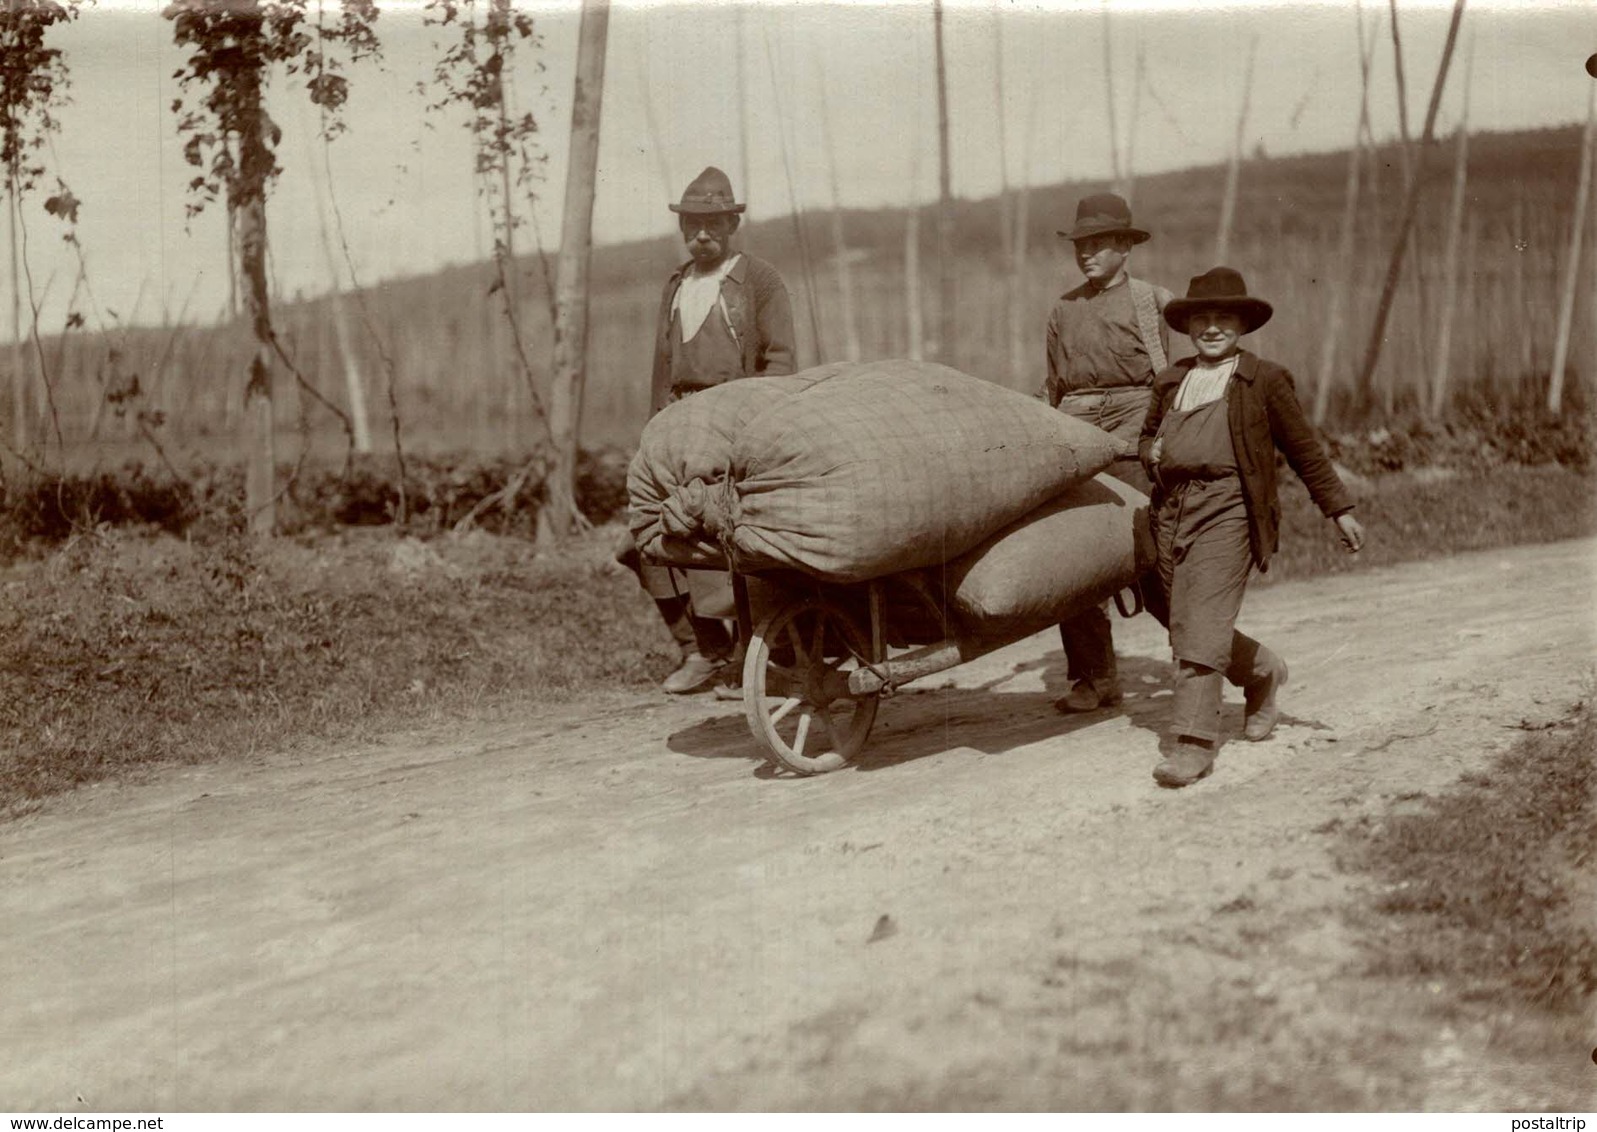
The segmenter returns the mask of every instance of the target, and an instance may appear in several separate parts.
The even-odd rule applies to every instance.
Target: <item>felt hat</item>
[[[1193,314],[1207,310],[1220,310],[1236,314],[1242,321],[1246,334],[1263,326],[1272,317],[1272,305],[1262,299],[1248,295],[1243,275],[1228,267],[1218,266],[1190,279],[1186,297],[1169,301],[1163,312],[1167,324],[1181,333],[1188,333],[1188,322]]]
[[[670,210],[677,213],[702,215],[713,214],[742,213],[747,208],[745,204],[735,203],[733,191],[728,175],[714,166],[705,168],[689,185],[684,192],[680,203],[669,205]]]
[[[1133,225],[1129,204],[1121,197],[1111,192],[1088,195],[1078,203],[1074,228],[1068,231],[1059,230],[1057,234],[1073,241],[1101,235],[1126,234],[1135,245],[1150,239],[1150,233]]]

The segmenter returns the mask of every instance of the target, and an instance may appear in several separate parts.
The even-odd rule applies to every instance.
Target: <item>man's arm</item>
[[[754,286],[757,338],[759,345],[754,372],[759,375],[784,375],[796,372],[796,344],[790,296],[779,274],[772,267],[757,271],[751,264],[751,281]]]
[[[1047,401],[1051,407],[1057,408],[1062,397],[1063,387],[1062,377],[1059,371],[1060,335],[1059,324],[1059,311],[1057,306],[1050,314],[1047,324],[1045,338],[1046,368],[1044,381],[1038,395]]]
[[[651,388],[650,415],[657,413],[670,402],[670,364],[668,352],[671,301],[678,276],[674,273],[667,281],[664,288],[655,333],[655,346],[651,374]]]
[[[1154,289],[1155,304],[1160,316],[1158,320],[1160,341],[1168,364],[1174,360],[1171,354],[1170,339],[1170,327],[1162,315],[1167,305],[1174,297],[1172,292],[1155,284]]]
[[[1277,368],[1262,375],[1265,387],[1266,406],[1272,438],[1323,514],[1331,518],[1353,509],[1354,501],[1337,474],[1312,427],[1307,420],[1296,396],[1293,379],[1287,370]]]

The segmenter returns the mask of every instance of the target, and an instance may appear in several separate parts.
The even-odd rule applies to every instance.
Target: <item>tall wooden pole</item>
[[[546,504],[539,511],[538,537],[542,544],[571,534],[581,523],[574,499],[575,472],[586,369],[588,337],[588,282],[592,243],[592,220],[598,156],[609,9],[609,0],[584,0],[579,29],[571,130],[560,249],[557,262],[549,425],[554,451],[553,467],[546,481]]]
[[[1009,359],[1007,378],[1013,384],[1020,376],[1017,363],[1020,356],[1016,337],[1020,330],[1018,322],[1014,316],[1020,305],[1021,277],[1015,273],[1013,250],[1015,236],[1013,223],[1014,199],[1009,178],[1007,117],[1003,23],[1003,10],[995,5],[993,12],[995,91],[996,105],[996,132],[998,147],[1000,181],[999,212],[1001,274],[1004,280],[1005,307],[1010,317],[1004,320],[1005,352]]]
[[[1416,162],[1416,171],[1407,188],[1403,214],[1390,259],[1387,273],[1359,380],[1358,388],[1367,405],[1374,390],[1374,375],[1377,367],[1391,305],[1400,278],[1409,235],[1417,213],[1423,160],[1434,134],[1435,121],[1463,14],[1466,0],[1456,0],[1429,104]]]
[[[1251,38],[1244,74],[1244,88],[1222,200],[1216,243],[1214,263],[1227,264],[1231,231],[1235,210],[1247,119],[1250,107],[1253,75],[1258,39],[1257,34]]]
[[[1405,188],[1414,175],[1413,146],[1407,110],[1407,91],[1397,0],[1389,0],[1390,18],[1390,30],[1394,59],[1394,76],[1401,142],[1400,159]]]
[[[1465,216],[1469,141],[1468,126],[1473,67],[1469,65],[1465,70],[1463,101],[1456,142],[1454,171],[1443,266],[1443,298],[1428,408],[1431,417],[1440,416],[1445,406],[1452,350],[1452,338],[1457,301],[1458,273]]]
[[[921,160],[924,139],[923,118],[923,84],[918,77],[913,94],[914,116],[908,196],[904,231],[903,276],[906,317],[906,357],[917,361],[922,360],[924,347],[924,324],[920,254],[921,204],[919,195],[921,186]],[[924,63],[924,51],[917,51],[917,63]],[[917,48],[923,47],[923,42],[917,34]],[[924,73],[924,66],[917,68],[917,77]]]
[[[1130,120],[1128,127],[1124,176],[1122,194],[1129,203],[1133,201],[1137,178],[1135,160],[1135,153],[1138,129],[1141,118],[1141,98],[1145,81],[1145,44],[1139,41],[1136,56]]]
[[[939,196],[938,226],[939,324],[938,358],[949,364],[955,359],[956,320],[955,297],[955,266],[953,261],[954,220],[952,202],[948,104],[943,24],[943,0],[934,0],[935,59],[938,109]]]
[[[1581,253],[1594,156],[1594,132],[1597,128],[1597,83],[1589,85],[1588,103],[1577,189],[1560,304],[1560,309],[1546,404],[1550,413],[1560,413],[1564,381],[1564,374],[1572,328],[1576,294],[1578,289]]]
[[[739,188],[743,191],[745,203],[751,199],[750,140],[744,23],[745,19],[745,8],[741,4],[736,8],[735,37],[735,69],[738,106],[740,176]],[[749,219],[746,208],[745,223]]]
[[[1027,371],[1024,329],[1025,307],[1025,286],[1029,233],[1029,187],[1032,174],[1033,143],[1038,105],[1041,95],[1041,84],[1033,84],[1024,129],[1023,143],[1022,172],[1014,213],[1014,232],[1011,242],[1012,255],[1011,276],[1016,282],[1015,298],[1009,310],[1011,357],[1010,368],[1017,380],[1023,380]]]
[[[827,94],[826,76],[823,69],[820,76],[821,122],[831,200],[831,228],[834,257],[834,271],[842,307],[842,320],[844,328],[844,359],[855,363],[862,357],[851,267],[849,263],[840,199],[837,171],[837,159],[831,127],[830,99]]]
[[[1343,210],[1338,246],[1337,269],[1342,277],[1330,290],[1327,306],[1327,322],[1312,410],[1312,419],[1318,426],[1323,424],[1328,413],[1330,393],[1335,377],[1337,356],[1344,330],[1347,302],[1356,285],[1356,265],[1353,253],[1357,225],[1362,166],[1365,152],[1365,137],[1369,124],[1369,89],[1371,62],[1379,22],[1365,42],[1362,24],[1362,8],[1358,5],[1355,12],[1358,25],[1361,77],[1361,102],[1353,144],[1350,149]]]
[[[778,128],[778,139],[791,208],[791,217],[796,240],[799,247],[806,300],[817,364],[825,364],[827,353],[819,319],[813,258],[803,219],[802,208],[797,194],[787,135],[783,124],[786,120],[781,95],[782,85],[778,79],[774,50],[768,24],[764,30],[764,40]]]
[[[1115,96],[1113,74],[1111,26],[1108,0],[1103,0],[1102,13],[1102,38],[1106,91],[1106,101],[1112,180],[1117,192],[1123,191],[1122,172],[1119,153],[1119,143],[1115,109]]]
[[[355,450],[362,454],[372,451],[372,445],[363,379],[350,330],[347,311],[343,303],[340,266],[334,250],[321,183],[314,186],[319,232],[331,283],[328,304],[334,331],[335,351],[345,376]],[[329,164],[324,160],[323,167],[328,174],[325,189],[330,195],[333,191]],[[308,139],[310,134],[302,121],[302,131]],[[323,146],[329,144],[324,135]],[[305,153],[309,156],[309,142]]]

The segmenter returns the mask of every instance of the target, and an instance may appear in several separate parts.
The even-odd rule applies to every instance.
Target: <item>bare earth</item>
[[[608,693],[492,728],[466,727],[359,749],[168,770],[147,784],[84,790],[0,831],[0,1110],[791,1108],[1589,1108],[1597,1105],[1589,1034],[1548,1035],[1519,1014],[1457,1027],[1425,1001],[1444,988],[1363,977],[1348,910],[1368,901],[1371,880],[1336,869],[1334,821],[1410,808],[1516,741],[1519,726],[1558,719],[1591,687],[1595,543],[1583,541],[1478,554],[1312,582],[1253,586],[1242,623],[1292,662],[1283,725],[1268,743],[1228,742],[1212,778],[1186,791],[1160,791],[1149,777],[1169,699],[1163,638],[1149,617],[1117,624],[1127,711],[1066,720],[1049,708],[1063,676],[1057,638],[1042,634],[885,703],[863,766],[809,780],[771,774],[733,704]],[[1240,731],[1240,696],[1232,690],[1227,722]]]

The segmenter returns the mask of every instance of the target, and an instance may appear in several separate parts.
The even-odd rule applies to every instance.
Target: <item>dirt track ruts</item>
[[[1596,1101],[1586,1048],[1553,1065],[1492,1064],[1389,983],[1360,979],[1345,911],[1367,881],[1334,868],[1332,820],[1388,813],[1482,765],[1517,738],[1516,724],[1559,718],[1587,689],[1595,647],[1592,541],[1498,551],[1251,589],[1242,624],[1291,660],[1282,727],[1267,743],[1227,742],[1212,778],[1186,791],[1160,791],[1149,777],[1168,700],[1166,649],[1151,618],[1117,624],[1126,711],[1065,720],[1049,708],[1063,675],[1056,637],[1041,634],[885,703],[862,766],[809,780],[773,775],[756,755],[737,705],[605,692],[510,725],[464,727],[357,749],[165,771],[148,784],[83,790],[0,830],[0,1109],[47,1112],[134,1110],[999,1107],[1542,1108],[1551,1095]],[[1239,695],[1231,691],[1226,721],[1240,731]]]

